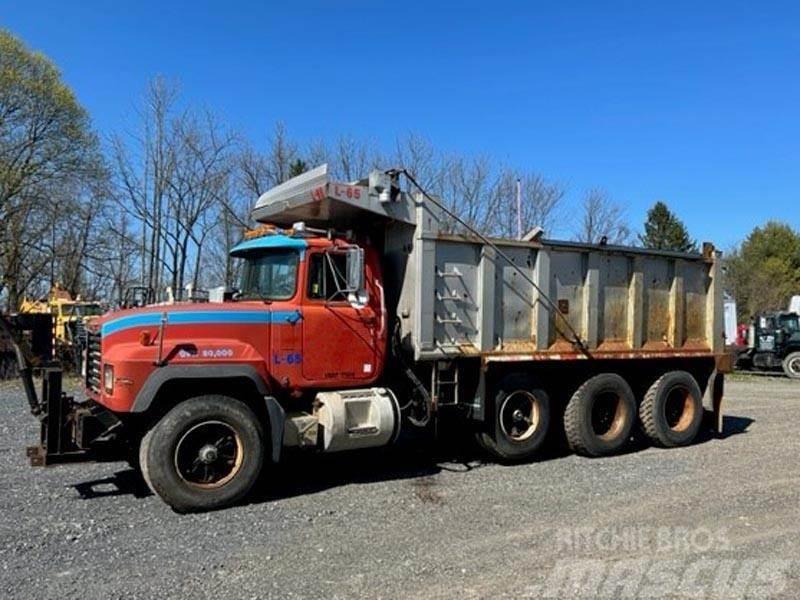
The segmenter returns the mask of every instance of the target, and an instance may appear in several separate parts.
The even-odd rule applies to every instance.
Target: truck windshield
[[[74,305],[66,311],[70,316],[98,316],[104,314],[101,306],[97,304],[84,304],[82,305]]]
[[[791,333],[800,331],[800,320],[797,316],[791,315],[782,318],[782,325],[784,329]]]
[[[295,292],[298,261],[298,252],[291,250],[271,250],[266,252],[250,254],[244,257],[245,261],[242,274],[241,289],[241,297],[245,299],[286,300],[292,297]]]

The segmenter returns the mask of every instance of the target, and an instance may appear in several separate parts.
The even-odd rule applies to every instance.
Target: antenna
[[[521,191],[521,182],[520,178],[517,178],[516,183],[516,198],[517,220],[517,238],[518,240],[522,239],[522,214]]]

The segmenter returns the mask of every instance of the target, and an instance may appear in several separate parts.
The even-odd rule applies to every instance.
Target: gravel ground
[[[36,422],[26,411],[20,389],[14,384],[0,383],[0,596],[7,598],[96,598],[429,597],[648,596],[677,597],[798,597],[800,586],[800,437],[800,381],[741,377],[727,384],[725,436],[706,436],[691,447],[669,450],[638,448],[622,456],[591,460],[555,451],[538,463],[509,467],[483,462],[467,455],[458,460],[430,460],[418,454],[391,452],[293,459],[269,476],[250,504],[210,514],[179,516],[148,492],[137,474],[120,463],[29,469],[23,449],[36,438]]]

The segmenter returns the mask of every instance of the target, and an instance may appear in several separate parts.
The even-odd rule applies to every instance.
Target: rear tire
[[[521,374],[511,374],[502,379],[495,399],[492,422],[489,431],[478,433],[478,442],[492,457],[502,462],[519,462],[532,459],[544,442],[549,428],[550,418],[550,399],[545,391],[534,387],[533,379]]]
[[[610,455],[621,449],[629,440],[636,414],[636,405],[633,393],[627,382],[617,374],[605,373],[593,377],[580,386],[569,401],[564,416],[565,433],[570,449],[579,454],[595,457]]]
[[[786,356],[783,362],[783,370],[787,376],[793,379],[800,379],[800,352],[793,352]]]
[[[647,392],[639,408],[640,421],[644,432],[654,444],[664,447],[674,447],[688,445],[694,440],[702,424],[703,411],[701,390],[693,376],[684,371],[673,371],[665,374],[653,383]]]
[[[259,420],[249,407],[236,399],[219,395],[208,395],[188,399],[170,410],[143,438],[140,447],[140,458],[142,474],[149,487],[178,513],[210,510],[231,505],[242,499],[250,490],[258,478],[264,459],[264,433]]]

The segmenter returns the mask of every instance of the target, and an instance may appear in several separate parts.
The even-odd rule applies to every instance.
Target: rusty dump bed
[[[388,306],[399,319],[403,343],[413,351],[417,361],[479,355],[490,361],[537,360],[711,356],[722,354],[724,325],[719,253],[706,243],[701,255],[535,239],[531,241],[493,240],[490,245],[477,237],[443,234],[445,220],[437,206],[417,194],[386,194],[387,182],[378,172],[355,184],[330,181],[324,165],[262,195],[253,211],[256,219],[286,225],[302,220],[312,225],[343,229],[369,226],[371,238],[382,237]]]

